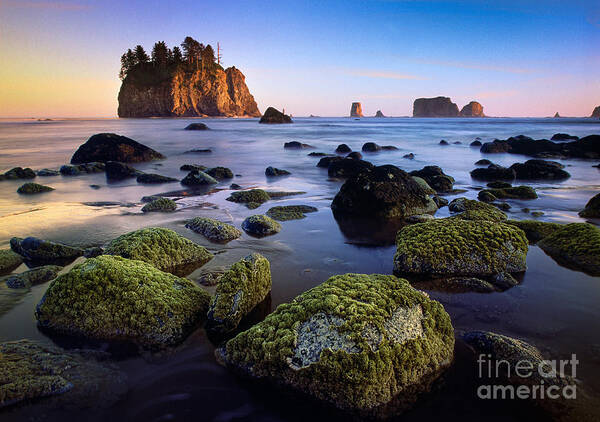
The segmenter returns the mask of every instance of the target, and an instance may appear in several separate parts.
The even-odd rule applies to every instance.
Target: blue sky
[[[414,98],[448,95],[461,107],[472,99],[483,103],[487,115],[512,116],[587,115],[600,103],[600,1],[416,1],[220,1],[56,1],[2,0],[0,6],[0,116],[115,116],[117,104],[119,59],[123,51],[139,43],[149,50],[154,42],[162,39],[172,46],[180,43],[187,34],[212,45],[221,42],[225,66],[234,65],[242,70],[261,110],[272,104],[296,115],[347,115],[352,101],[361,101],[366,114],[373,115],[379,108],[387,115],[410,115]]]

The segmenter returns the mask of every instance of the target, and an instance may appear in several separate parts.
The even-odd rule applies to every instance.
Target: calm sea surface
[[[477,198],[477,189],[485,185],[469,178],[475,162],[483,157],[506,166],[529,158],[510,154],[484,155],[468,145],[478,137],[484,142],[521,134],[537,138],[549,138],[558,131],[580,136],[600,133],[600,121],[587,119],[517,119],[297,118],[293,125],[259,125],[255,119],[202,119],[212,130],[199,132],[182,130],[192,119],[69,120],[44,122],[0,120],[0,173],[15,166],[56,169],[69,161],[76,148],[95,133],[112,132],[128,136],[167,155],[167,160],[135,165],[140,170],[183,179],[179,166],[191,163],[230,167],[237,177],[189,197],[174,192],[180,208],[173,214],[141,214],[141,196],[183,190],[178,182],[152,186],[138,185],[134,179],[107,184],[104,173],[71,177],[38,177],[35,181],[54,187],[56,191],[30,197],[19,196],[15,191],[24,181],[0,181],[0,248],[6,248],[11,236],[33,236],[79,246],[101,245],[123,233],[143,227],[163,225],[218,253],[212,261],[188,277],[195,281],[203,270],[229,265],[255,250],[271,261],[273,285],[270,303],[263,304],[263,314],[334,275],[349,272],[391,274],[393,265],[393,229],[335,221],[329,205],[344,181],[328,179],[327,170],[316,167],[319,157],[308,157],[308,150],[283,150],[283,143],[294,140],[313,145],[316,151],[331,153],[342,142],[359,151],[364,141],[397,146],[398,150],[362,155],[375,164],[393,164],[409,172],[434,163],[456,179],[455,188],[468,190],[463,194],[446,196]],[[123,358],[117,362],[129,380],[129,391],[118,403],[96,408],[93,413],[75,408],[53,409],[41,403],[0,414],[0,420],[63,420],[67,419],[149,421],[176,420],[220,421],[241,420],[282,421],[314,419],[342,420],[346,417],[266,387],[237,379],[216,363],[213,355],[214,345],[200,328],[173,352],[165,355]],[[448,310],[456,330],[484,329],[524,339],[552,358],[569,358],[575,352],[580,362],[577,373],[581,388],[599,405],[600,373],[600,279],[559,266],[534,245],[528,253],[528,269],[521,284],[505,292],[489,294],[429,292]],[[433,392],[422,399],[403,419],[499,420],[541,417],[525,403],[477,401],[470,353],[458,342],[456,363]],[[527,183],[536,189],[540,199],[527,201],[511,200],[510,219],[532,218],[520,209],[545,212],[540,221],[573,222],[583,221],[577,214],[592,196],[600,191],[600,171],[591,160],[560,160],[572,177],[566,181]],[[302,220],[284,222],[281,233],[260,240],[245,235],[225,246],[215,245],[184,227],[186,219],[205,215],[238,225],[249,215],[264,213],[270,206],[307,204],[319,209]],[[0,341],[28,338],[46,342],[56,341],[37,330],[33,311],[48,285],[39,285],[19,297],[0,285]],[[270,201],[254,211],[227,201],[232,181],[242,186],[307,193]],[[289,177],[266,180],[264,169],[271,165],[292,172]],[[194,148],[212,148],[212,154],[184,154]],[[448,208],[442,208],[435,216],[448,216]],[[415,154],[414,161],[402,158],[409,151]],[[437,145],[442,138],[452,145]]]

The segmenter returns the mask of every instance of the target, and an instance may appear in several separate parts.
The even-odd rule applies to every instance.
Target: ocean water
[[[478,137],[484,142],[521,134],[537,138],[549,138],[558,131],[580,136],[600,133],[600,121],[588,119],[534,119],[296,118],[293,125],[259,125],[256,119],[136,119],[29,121],[0,120],[0,173],[15,166],[56,169],[69,161],[76,148],[95,133],[113,132],[130,137],[163,153],[167,160],[135,165],[138,169],[181,179],[187,174],[178,167],[190,163],[231,168],[236,177],[208,189],[190,191],[177,182],[159,185],[138,185],[134,179],[108,184],[103,173],[79,176],[39,177],[34,181],[54,187],[55,191],[29,197],[19,196],[15,191],[24,181],[0,181],[0,248],[6,248],[11,236],[34,236],[79,246],[98,246],[125,232],[148,226],[166,226],[219,254],[204,267],[188,276],[195,281],[204,269],[227,266],[253,251],[263,254],[272,262],[273,291],[257,318],[337,273],[392,273],[395,227],[335,221],[329,205],[344,181],[328,179],[327,170],[315,166],[320,157],[308,157],[309,151],[333,152],[338,144],[345,143],[358,152],[365,141],[397,146],[398,150],[363,154],[365,159],[378,165],[391,163],[409,172],[434,163],[456,179],[455,187],[467,192],[446,197],[450,200],[458,196],[474,198],[484,183],[471,180],[469,173],[481,157],[506,166],[531,158],[512,154],[483,154],[468,145]],[[275,390],[238,379],[214,362],[214,345],[200,328],[172,353],[159,356],[127,357],[117,362],[129,378],[129,392],[117,403],[95,409],[93,417],[86,410],[49,408],[44,402],[2,413],[2,420],[19,420],[43,413],[48,421],[85,415],[86,420],[105,419],[143,421],[176,420],[258,420],[279,421],[313,419],[345,420],[345,416]],[[574,352],[580,361],[577,374],[581,388],[597,405],[600,387],[600,278],[561,267],[534,245],[527,256],[528,269],[521,284],[505,292],[489,294],[428,292],[445,306],[457,331],[482,329],[525,339],[553,358],[569,358]],[[437,417],[466,420],[505,420],[515,414],[539,418],[538,412],[526,403],[500,403],[477,400],[469,351],[458,341],[456,362],[433,392],[422,399],[403,419],[413,420]],[[600,171],[592,160],[559,160],[573,177],[563,182],[531,182],[540,197],[534,201],[510,200],[509,218],[531,218],[522,208],[545,212],[540,221],[572,222],[583,221],[577,214],[600,189]],[[184,227],[186,220],[198,216],[215,217],[239,226],[248,215],[264,213],[270,206],[306,203],[319,209],[302,220],[284,222],[281,233],[258,240],[246,235],[224,246],[214,244]],[[40,285],[18,298],[0,286],[0,341],[28,338],[46,342],[64,343],[37,330],[33,311],[48,285]],[[226,201],[232,181],[242,186],[285,191],[301,191],[305,194],[275,199],[254,210]],[[141,196],[168,192],[180,199],[178,212],[141,214]],[[263,172],[268,165],[291,171],[288,177],[267,179]],[[313,150],[283,150],[283,143],[294,140],[313,145]],[[211,131],[183,131],[189,122],[205,121]],[[194,148],[211,148],[211,154],[185,154]],[[448,216],[448,208],[442,208],[435,216]],[[406,153],[415,153],[414,161],[403,158]],[[451,145],[439,146],[439,140],[446,139]]]

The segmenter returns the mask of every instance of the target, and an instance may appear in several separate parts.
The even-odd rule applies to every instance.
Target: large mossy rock
[[[525,163],[516,163],[510,166],[515,172],[517,179],[532,180],[564,180],[570,178],[571,175],[565,170],[563,165],[555,161],[551,161],[536,159],[526,161]]]
[[[113,402],[127,390],[125,378],[114,366],[99,362],[89,353],[85,355],[73,352],[65,352],[53,346],[28,340],[20,340],[0,343],[0,408],[53,396],[65,395],[64,400],[60,399],[57,403],[69,405],[71,410],[75,406],[85,406],[101,401],[106,405]]]
[[[572,223],[563,226],[560,230],[557,230],[552,234],[543,238],[538,244],[540,248],[560,264],[571,269],[584,272],[594,276],[600,276],[600,229],[593,225],[586,223]]]
[[[164,228],[145,228],[125,234],[111,241],[104,250],[107,255],[117,255],[122,257],[146,262],[163,271],[171,272],[175,274],[184,275],[201,266],[212,259],[213,255],[204,248],[178,234],[172,230]]]
[[[305,213],[318,212],[318,208],[306,205],[290,205],[288,206],[278,206],[272,207],[267,211],[266,215],[270,217],[275,220],[282,221],[287,221],[291,220],[302,219],[306,217]]]
[[[177,206],[176,202],[169,198],[160,197],[153,200],[142,207],[141,211],[145,213],[150,212],[172,212],[176,210]]]
[[[448,204],[450,212],[459,213],[452,216],[451,218],[456,218],[464,220],[479,220],[499,222],[507,220],[507,215],[492,205],[483,202],[472,200],[462,197],[453,200]]]
[[[585,218],[600,218],[600,192],[590,199],[583,210],[579,212],[579,216]]]
[[[455,218],[448,218],[407,226],[398,232],[396,241],[397,249],[394,259],[394,270],[397,274],[421,278],[438,278],[458,276],[490,277],[506,273],[522,272],[526,270],[526,257],[528,249],[528,243],[524,232],[518,228],[506,224],[481,220],[474,221]]]
[[[412,287],[404,280],[386,275],[345,274],[332,277],[322,284],[302,294],[289,303],[281,305],[263,321],[229,341],[222,352],[223,359],[228,366],[250,377],[271,380],[277,384],[291,387],[341,409],[367,416],[379,416],[390,411],[396,413],[410,406],[416,399],[418,394],[429,389],[431,384],[453,360],[454,334],[450,319],[442,305]]]
[[[85,261],[54,280],[37,306],[35,314],[40,326],[64,333],[94,339],[127,341],[150,347],[174,344],[182,340],[193,326],[206,314],[210,300],[209,294],[188,280],[159,270],[146,262],[105,255]]]
[[[232,202],[246,204],[247,208],[253,209],[270,200],[271,196],[265,191],[261,189],[252,189],[248,190],[244,190],[230,193],[232,194],[225,200]]]
[[[265,215],[253,215],[248,217],[243,221],[242,225],[242,229],[251,235],[258,237],[262,237],[275,234],[282,230],[281,224],[269,217]]]
[[[23,257],[19,254],[9,249],[0,250],[0,276],[7,274],[11,272],[17,268],[23,261]]]
[[[347,180],[342,186],[333,201],[331,207],[336,216],[361,217],[388,219],[404,218],[414,215],[436,212],[437,207],[433,200],[429,197],[424,189],[407,173],[392,165],[385,165],[377,167],[370,171],[363,172]]]
[[[82,249],[33,237],[21,238],[13,237],[10,241],[11,249],[23,257],[29,264],[38,265],[50,264],[53,265],[65,265],[71,262],[85,253]]]
[[[538,198],[536,191],[530,186],[521,185],[521,186],[501,188],[494,188],[481,190],[478,195],[479,200],[484,200],[487,196],[492,195],[493,198],[498,199],[534,199]],[[483,202],[489,202],[488,200]]]
[[[127,163],[130,162],[143,162],[166,158],[162,154],[127,137],[111,133],[101,133],[92,136],[83,144],[78,148],[71,159],[71,164],[78,164],[92,162],[96,161],[101,162],[114,161]]]
[[[508,220],[507,223],[519,228],[525,232],[527,238],[531,244],[535,244],[540,240],[550,235],[563,228],[563,224],[531,220]]]
[[[207,328],[215,332],[223,334],[235,330],[244,316],[248,314],[253,308],[265,299],[271,290],[271,280],[270,263],[264,256],[255,253],[234,264],[218,281],[215,295],[211,302],[208,313]]]
[[[197,217],[187,222],[186,227],[202,235],[213,242],[226,243],[238,238],[242,235],[242,232],[232,225],[214,219],[203,217]]]

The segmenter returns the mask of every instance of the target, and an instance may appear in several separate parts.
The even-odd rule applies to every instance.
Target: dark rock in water
[[[181,172],[182,171],[203,171],[207,170],[207,167],[205,166],[194,164],[185,164],[180,167]]]
[[[439,145],[443,145],[445,146],[450,144],[445,140],[441,140],[439,143]]]
[[[78,164],[96,161],[103,162],[113,161],[122,162],[142,162],[156,160],[165,158],[162,154],[127,137],[111,133],[102,133],[91,136],[87,142],[80,146],[71,159],[71,164]]]
[[[206,124],[202,123],[192,123],[185,127],[185,130],[209,130],[209,129]]]
[[[600,192],[590,199],[583,210],[579,212],[579,216],[585,218],[600,218]]]
[[[89,247],[84,250],[84,252],[83,256],[86,258],[94,258],[96,257],[104,254],[104,249],[101,247]]]
[[[212,150],[207,148],[203,148],[205,149],[195,149],[189,150],[184,152],[184,154],[199,154],[212,153]]]
[[[392,165],[384,165],[361,172],[353,176],[344,183],[334,198],[331,207],[336,216],[362,217],[388,219],[399,219],[414,215],[435,212],[438,208],[421,186],[407,173]]]
[[[214,242],[222,243],[226,243],[238,238],[242,235],[241,231],[231,225],[214,219],[202,217],[197,217],[187,222],[186,227]]]
[[[84,254],[82,249],[33,237],[28,237],[24,239],[13,237],[10,241],[11,249],[23,257],[25,261],[35,265],[53,264],[54,265],[66,265]]]
[[[237,203],[256,204],[257,206],[251,206],[254,208],[265,202],[271,199],[270,195],[262,189],[251,189],[242,191],[232,192],[230,196],[226,200]]]
[[[156,200],[162,198],[162,196],[158,195],[148,195],[150,196],[145,196],[141,198],[141,202],[146,203],[148,203]]]
[[[436,195],[432,198],[438,208],[441,208],[448,205],[449,203],[449,201],[447,199],[437,195]]]
[[[470,143],[471,148],[472,147],[478,147],[482,146],[482,142],[478,140],[476,140]]]
[[[373,142],[368,142],[364,144],[363,143],[362,150],[364,152],[376,152],[381,150],[381,146]]]
[[[563,180],[567,179],[571,176],[567,171],[563,170],[564,165],[554,161],[550,161],[535,159],[526,161],[525,163],[514,163],[510,168],[514,170],[517,179],[532,180]]]
[[[138,183],[145,184],[159,184],[164,183],[175,182],[179,180],[171,177],[164,176],[157,174],[145,173],[139,175],[136,179]]]
[[[413,176],[419,177],[426,181],[436,192],[449,192],[453,190],[453,185],[455,181],[453,177],[446,175],[440,167],[436,166],[425,166],[423,169],[410,172],[410,175]]]
[[[564,133],[555,133],[551,138],[552,141],[560,141],[573,140],[577,140],[580,138],[577,136],[575,136]]]
[[[9,180],[28,179],[32,179],[36,177],[35,172],[30,168],[15,167],[9,170],[0,176],[0,180]]]
[[[268,177],[272,177],[289,175],[291,174],[289,171],[282,169],[275,168],[271,166],[270,166],[265,169],[265,175]]]
[[[490,191],[486,190],[483,190],[478,193],[478,199],[483,202],[487,203],[491,203],[497,200],[496,196],[493,195]]]
[[[331,177],[343,177],[345,178],[354,176],[360,173],[373,168],[374,166],[369,162],[362,160],[357,160],[349,158],[344,158],[344,159],[336,161],[331,162],[328,168],[328,175]]]
[[[224,274],[220,278],[217,284],[215,295],[212,300],[208,311],[206,328],[212,332],[223,334],[230,332],[236,329],[243,318],[247,315],[260,303],[267,297],[271,290],[271,279],[270,264],[268,260],[260,254],[254,253],[237,262]]]
[[[346,144],[342,144],[338,145],[335,151],[337,153],[345,154],[350,152],[353,150]]]
[[[276,124],[285,123],[293,123],[291,117],[283,113],[272,107],[268,107],[258,123]]]
[[[136,343],[145,347],[163,347],[180,343],[207,312],[210,295],[189,280],[161,271],[148,263],[115,256],[104,255],[88,260],[57,278],[37,306],[35,314],[40,326],[54,331],[101,340],[118,340]]]
[[[488,181],[503,180],[513,180],[517,177],[514,169],[510,168],[506,168],[495,164],[491,164],[486,168],[478,168],[471,171],[470,174],[473,179],[480,180]]]
[[[520,135],[520,136],[508,138],[507,140],[494,140],[493,142],[483,144],[480,152],[489,153],[506,152],[538,157],[544,157],[555,156],[573,158],[582,158],[593,159],[600,158],[600,135],[590,135],[575,141],[569,142],[554,142],[546,139],[536,140],[526,136]]]
[[[511,205],[506,202],[496,202],[498,203],[493,203],[492,205],[503,211],[508,211],[511,209]]]
[[[593,276],[600,276],[600,229],[592,224],[586,223],[572,223],[563,226],[561,229],[537,242],[540,248],[560,264],[568,268],[578,271],[582,271]]]
[[[53,191],[55,189],[53,188],[48,186],[42,185],[35,183],[30,182],[24,184],[17,189],[17,193],[22,194],[30,195],[33,194],[37,194],[45,192]]]
[[[408,153],[403,156],[403,158],[413,160],[415,157],[416,156],[412,153]]]
[[[87,163],[73,165],[69,165],[69,164],[61,166],[59,170],[60,173],[65,176],[75,176],[83,174],[100,173],[105,171],[105,163],[101,162],[91,162]]]
[[[305,205],[292,205],[288,206],[278,206],[270,208],[267,212],[266,215],[274,219],[274,220],[283,221],[302,219],[306,217],[304,213],[309,213],[318,211],[317,208],[311,206]]]
[[[296,141],[292,141],[284,143],[284,149],[309,149],[314,148],[313,146]]]
[[[46,265],[29,270],[22,273],[10,276],[6,280],[6,285],[10,288],[18,289],[21,288],[29,288],[34,285],[41,284],[56,278],[59,272],[64,267],[53,265]]]
[[[492,205],[486,203],[468,199],[463,197],[459,197],[451,201],[449,205],[449,210],[454,213],[459,213],[452,216],[451,218],[457,218],[462,220],[477,221],[490,221],[499,223],[507,220],[506,214],[500,211]]]
[[[192,186],[207,185],[216,184],[219,182],[209,175],[201,171],[191,171],[185,178],[181,180],[181,184],[187,186]]]
[[[381,118],[387,117],[382,113],[382,111],[381,110],[377,110],[377,111],[374,117]]]
[[[233,190],[239,190],[243,188],[239,185],[239,184],[233,183],[228,187]]]
[[[456,142],[452,142],[454,143],[452,144],[459,145],[463,143],[459,141],[455,141]]]
[[[320,159],[321,160],[317,163],[317,167],[328,168],[333,162],[337,162],[343,160],[343,158],[342,157],[334,156],[327,156]]]
[[[168,198],[162,198],[162,197],[152,201],[148,203],[142,207],[141,211],[145,213],[152,212],[174,212],[177,208],[177,204],[172,200]]]
[[[512,184],[507,182],[499,181],[493,181],[495,182],[490,182],[485,185],[490,188],[497,189],[511,188],[512,186]]]
[[[37,171],[37,176],[42,177],[49,177],[61,175],[59,171],[43,168],[45,169],[42,169]]]
[[[276,221],[264,215],[254,215],[245,219],[242,224],[242,229],[248,233],[254,236],[261,237],[271,235],[278,233],[281,229],[281,225]]]
[[[383,418],[399,414],[415,402],[419,394],[430,390],[432,384],[453,361],[454,347],[454,331],[449,317],[442,305],[410,286],[407,281],[387,275],[344,274],[337,275],[294,299],[288,306],[280,306],[266,319],[235,337],[216,352],[224,364],[239,373],[253,378],[271,380],[274,384],[287,386],[349,413],[361,419]],[[278,353],[271,353],[262,346],[269,344],[281,345]],[[352,382],[348,382],[348,374],[352,374]],[[326,374],[317,378],[314,374]]]
[[[458,106],[452,102],[449,97],[441,97],[429,98],[420,98],[415,100],[413,106],[413,117],[457,117],[459,114]]]
[[[207,170],[206,171],[206,175],[207,174],[214,178],[218,180],[230,179],[234,177],[233,172],[228,168],[220,166],[216,166],[218,167],[211,168]]]
[[[594,165],[591,167],[599,168],[600,170],[600,164],[596,164],[598,165]]]
[[[315,157],[325,157],[331,155],[323,152],[312,152],[308,154],[308,156]]]
[[[398,150],[399,149],[395,146],[391,145],[383,145],[385,146],[381,146],[381,150],[390,151]]]
[[[483,195],[488,194],[492,195],[498,199],[534,199],[538,198],[536,191],[532,188],[528,186],[515,186],[517,187],[499,188],[485,189],[480,191],[478,197],[482,200]]]
[[[348,158],[358,160],[362,160],[363,157],[361,153],[357,151],[355,151],[350,153],[345,157]]]
[[[10,249],[2,249],[0,252],[0,276],[7,274],[11,272],[21,265],[23,261],[22,256],[16,253]]]
[[[485,117],[483,109],[483,106],[479,103],[475,101],[472,101],[466,105],[461,109],[460,113],[460,117]]]
[[[307,192],[299,191],[266,191],[266,192],[271,199],[280,198],[299,195],[305,194]]]
[[[486,159],[481,159],[477,161],[473,164],[478,165],[485,166],[493,164],[490,160]]]
[[[124,180],[124,179],[136,177],[142,173],[125,163],[113,161],[108,161],[105,168],[107,180],[114,181]]]

